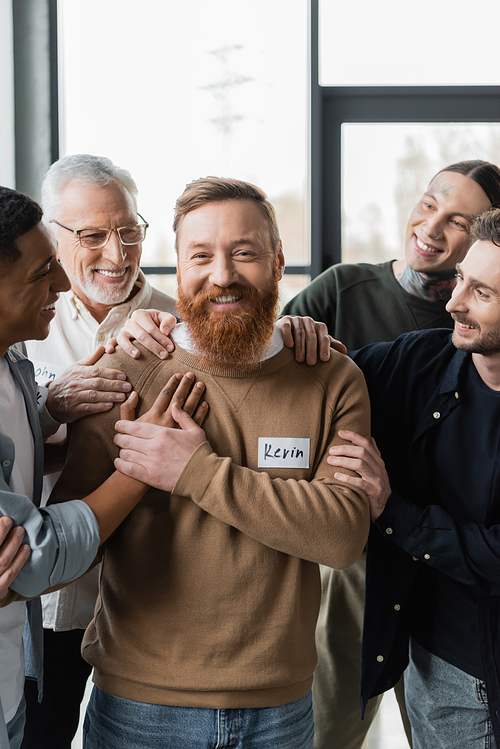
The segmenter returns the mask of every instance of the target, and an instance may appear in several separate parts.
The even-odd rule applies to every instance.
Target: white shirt
[[[190,353],[197,354],[196,348],[190,337],[188,324],[181,322],[173,330],[171,334],[172,340],[182,348]],[[275,324],[272,338],[262,357],[262,362],[271,358],[281,351],[284,346],[282,335],[279,327]]]
[[[34,443],[29,423],[22,391],[12,375],[5,358],[0,357],[0,430],[14,441],[15,458],[9,483],[9,487],[13,492],[33,498],[34,465]],[[14,717],[22,697],[24,685],[24,662],[23,635],[26,604],[22,602],[15,602],[0,610],[0,651],[1,655],[0,680],[0,697],[6,723]]]
[[[136,309],[157,309],[175,314],[176,310],[175,299],[152,287],[141,272],[138,281],[141,286],[140,291],[129,301],[112,308],[103,322],[99,324],[84,305],[71,291],[62,293],[56,304],[56,315],[51,324],[49,336],[44,341],[30,341],[26,342],[29,357],[35,365],[35,376],[39,385],[44,385],[62,372],[76,361],[93,353],[97,348],[119,332],[125,322]],[[87,627],[93,616],[98,587],[98,567],[60,591],[42,597],[44,627],[60,631]],[[43,505],[45,504],[59,474],[52,474],[44,479]]]

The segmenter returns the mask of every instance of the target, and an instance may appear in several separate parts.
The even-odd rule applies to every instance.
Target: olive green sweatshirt
[[[265,707],[285,704],[301,698],[311,686],[316,660],[314,634],[321,593],[318,562],[342,569],[354,563],[365,545],[369,527],[369,509],[365,494],[332,478],[335,470],[326,463],[329,446],[339,443],[338,428],[369,434],[369,403],[363,376],[350,359],[334,352],[330,361],[313,367],[297,363],[287,348],[262,363],[256,371],[203,369],[197,358],[179,347],[166,362],[143,350],[139,360],[132,360],[121,351],[102,359],[100,365],[122,369],[140,396],[140,413],[149,408],[172,373],[193,371],[205,384],[210,411],[203,426],[207,439],[191,456],[171,494],[151,488],[105,545],[101,568],[100,591],[93,620],[84,637],[83,655],[94,667],[94,681],[100,689],[120,697],[148,703],[215,708]],[[109,412],[84,418],[71,429],[68,460],[51,501],[59,502],[87,495],[112,473],[118,451],[113,442],[118,406]]]
[[[286,305],[282,315],[308,315],[326,324],[331,335],[342,341],[350,352],[372,342],[393,341],[400,335],[409,331],[441,327],[453,328],[453,320],[445,308],[445,302],[419,298],[403,289],[395,277],[392,269],[393,261],[373,265],[365,263],[355,264],[339,264],[332,266],[316,278]]]

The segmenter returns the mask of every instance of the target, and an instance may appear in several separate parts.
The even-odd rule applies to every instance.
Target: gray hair
[[[95,185],[105,186],[114,181],[119,182],[128,192],[131,196],[136,210],[137,210],[137,196],[138,192],[136,184],[131,175],[128,171],[117,166],[107,157],[94,156],[89,154],[76,154],[66,156],[53,163],[44,178],[42,186],[42,204],[44,213],[49,220],[54,218],[61,202],[60,197],[63,188],[70,180]]]

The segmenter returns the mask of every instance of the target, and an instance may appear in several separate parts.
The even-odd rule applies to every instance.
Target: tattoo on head
[[[433,182],[430,188],[441,194],[443,197],[447,197],[449,194],[457,189],[457,185],[453,185],[446,181],[445,177],[437,177]]]

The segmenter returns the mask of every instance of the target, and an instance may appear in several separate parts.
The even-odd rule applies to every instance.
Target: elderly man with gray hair
[[[175,313],[175,299],[151,287],[139,267],[142,247],[148,225],[137,211],[137,186],[129,172],[113,164],[110,159],[86,154],[65,156],[52,165],[43,181],[42,192],[43,211],[58,242],[58,257],[71,282],[71,290],[61,294],[56,306],[57,312],[47,340],[27,342],[28,354],[33,361],[41,394],[53,415],[65,422],[64,411],[69,403],[82,413],[109,410],[116,401],[124,400],[131,387],[121,372],[100,367],[95,363],[103,351],[102,344],[117,333],[135,309],[146,308]],[[97,594],[98,569],[96,569],[65,589],[43,597],[45,666],[43,703],[38,703],[36,684],[29,678],[26,683],[27,713],[24,748],[69,749],[78,725],[80,704],[91,668],[80,656],[80,645],[84,630],[92,618]],[[59,474],[45,478],[44,493],[46,500]]]

